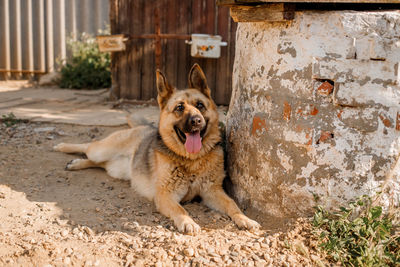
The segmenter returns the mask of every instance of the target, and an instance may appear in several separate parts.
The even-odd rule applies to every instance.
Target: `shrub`
[[[382,207],[373,205],[370,197],[364,196],[355,202],[351,202],[347,208],[341,206],[340,211],[332,213],[327,211],[320,206],[317,207],[313,219],[313,224],[315,231],[319,236],[320,246],[328,255],[328,259],[336,262],[340,262],[346,266],[400,266],[400,235],[395,233],[395,228],[391,217],[382,213]]]
[[[60,88],[64,88],[87,89],[106,88],[111,86],[111,73],[110,69],[111,61],[109,53],[103,53],[99,51],[95,38],[87,34],[84,33],[76,40],[69,38],[67,42],[67,46],[71,56],[63,66],[61,70]]]

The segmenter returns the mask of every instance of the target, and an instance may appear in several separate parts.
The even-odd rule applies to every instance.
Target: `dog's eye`
[[[199,101],[198,103],[197,101],[196,108],[200,110],[201,110],[205,108],[204,104],[203,103]]]
[[[180,112],[184,110],[185,108],[183,104],[179,104],[175,107],[175,111],[179,111]]]

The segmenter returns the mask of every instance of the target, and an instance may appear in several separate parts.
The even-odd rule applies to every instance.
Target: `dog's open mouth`
[[[189,133],[186,133],[179,129],[179,127],[175,126],[174,125],[174,129],[181,142],[184,144],[185,148],[188,153],[197,153],[201,150],[202,146],[201,142],[204,135],[206,131],[208,123],[206,126],[200,131],[201,130],[196,130]]]

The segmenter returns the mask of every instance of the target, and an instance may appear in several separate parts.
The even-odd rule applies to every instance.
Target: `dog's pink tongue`
[[[195,132],[197,133],[185,133],[186,137],[185,147],[188,153],[198,153],[201,149],[202,145],[201,141],[200,132]]]

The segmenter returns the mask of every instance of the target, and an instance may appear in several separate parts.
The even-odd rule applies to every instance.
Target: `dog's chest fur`
[[[216,184],[221,185],[224,177],[223,162],[223,155],[222,148],[218,146],[206,156],[196,160],[187,160],[180,158],[171,159],[170,156],[167,161],[164,157],[161,161],[166,165],[160,167],[155,171],[159,174],[156,182],[158,189],[173,194],[178,201],[188,201],[201,194],[201,192]],[[165,156],[159,153],[158,157],[163,157]]]

